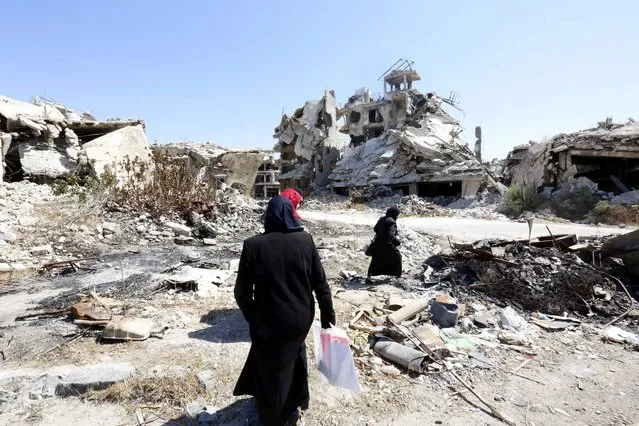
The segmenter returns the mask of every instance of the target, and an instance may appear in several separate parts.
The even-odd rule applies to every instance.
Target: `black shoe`
[[[372,279],[370,278],[366,278],[365,283],[369,285],[372,285],[373,283]]]

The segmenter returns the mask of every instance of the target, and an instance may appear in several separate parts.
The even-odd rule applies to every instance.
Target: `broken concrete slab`
[[[110,222],[103,222],[101,226],[102,226],[102,233],[106,235],[109,234],[115,234],[120,233],[121,229],[121,228],[118,224]]]
[[[53,249],[51,245],[47,245],[39,246],[31,248],[30,253],[34,256],[44,256],[49,255],[53,253]]]
[[[39,149],[32,144],[22,143],[18,145],[21,166],[25,175],[37,177],[45,177],[53,179],[67,175],[75,170],[76,166],[66,155],[61,153],[54,148]]]
[[[82,152],[86,157],[93,173],[97,176],[101,176],[108,168],[112,170],[119,182],[123,181],[127,177],[127,173],[122,164],[127,158],[132,161],[137,160],[143,163],[150,164],[152,161],[152,154],[142,125],[133,125],[106,134],[82,145]]]
[[[198,297],[206,298],[211,297],[215,297],[218,293],[218,287],[226,282],[234,273],[228,270],[196,268],[189,266],[183,266],[179,271],[171,275],[163,275],[159,277],[171,288],[178,288],[187,291],[194,291]]]
[[[190,237],[192,232],[192,229],[188,226],[184,225],[174,222],[166,222],[165,224],[164,222],[164,227],[169,229],[170,230],[177,236],[181,236]]]
[[[45,377],[43,388],[43,396],[76,396],[81,395],[90,390],[102,390],[107,388],[115,383],[131,378],[135,370],[134,366],[129,363],[106,363],[72,368],[68,370],[53,372],[48,373]]]
[[[639,204],[639,190],[635,190],[633,191],[629,191],[613,197],[609,203],[613,204],[634,205]]]

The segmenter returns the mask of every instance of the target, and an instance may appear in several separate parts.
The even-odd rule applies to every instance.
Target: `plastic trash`
[[[322,329],[319,323],[315,322],[313,326],[314,343],[316,360],[321,379],[326,383],[339,387],[357,392],[361,392],[361,387],[359,383],[350,347],[348,336],[345,330],[336,327],[332,327],[328,329]]]
[[[513,309],[511,307],[507,307],[499,312],[499,318],[501,322],[502,327],[507,330],[520,330],[526,327],[527,324],[525,319],[521,316]]]

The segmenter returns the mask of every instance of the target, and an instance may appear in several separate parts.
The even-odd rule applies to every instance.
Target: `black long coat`
[[[316,247],[310,234],[303,232],[288,233],[272,232],[250,238],[244,242],[235,290],[236,301],[248,322],[252,343],[249,355],[234,391],[234,395],[250,395],[255,396],[260,419],[265,426],[283,425],[299,406],[307,406],[309,397],[305,347],[304,342],[314,319],[315,311],[313,292],[317,298],[323,324],[336,323],[330,290]]]
[[[372,257],[368,272],[369,276],[387,275],[399,277],[402,273],[402,256],[398,249],[400,242],[397,236],[398,235],[396,221],[391,217],[386,216],[379,219],[374,228],[375,238],[371,245]]]

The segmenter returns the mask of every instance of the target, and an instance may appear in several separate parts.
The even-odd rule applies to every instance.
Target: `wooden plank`
[[[407,305],[395,312],[389,315],[388,318],[389,321],[394,324],[400,324],[401,322],[411,318],[415,316],[419,313],[425,310],[429,306],[430,301],[425,299],[418,299]]]

